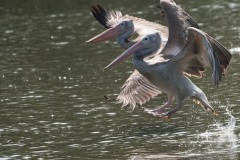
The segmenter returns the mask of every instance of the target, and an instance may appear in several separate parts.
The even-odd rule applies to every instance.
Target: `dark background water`
[[[202,108],[187,100],[183,108],[169,120],[163,120],[149,115],[138,108],[132,112],[128,109],[121,109],[121,105],[106,101],[102,96],[107,95],[114,98],[119,93],[119,89],[133,69],[130,61],[119,66],[113,70],[105,72],[101,71],[111,60],[123,51],[115,42],[106,42],[93,45],[85,44],[85,41],[104,30],[93,17],[90,13],[90,7],[94,4],[100,4],[106,7],[120,10],[125,13],[159,23],[166,24],[163,18],[159,16],[159,10],[155,7],[160,2],[155,0],[149,1],[125,0],[119,1],[97,0],[31,0],[27,1],[17,0],[0,0],[0,120],[0,158],[7,159],[33,159],[37,158],[50,159],[179,159],[239,159],[239,121],[240,89],[239,85],[240,75],[240,58],[239,53],[240,43],[240,0],[211,0],[193,1],[181,0],[177,1],[199,24],[202,29],[221,42],[234,54],[231,65],[226,76],[218,88],[211,87],[210,76],[202,80],[192,79],[205,92],[219,116],[214,116],[205,112]],[[151,108],[166,102],[166,96],[162,95],[144,105]],[[231,115],[236,118],[236,125],[233,132],[221,131],[221,126],[227,126],[230,121]]]

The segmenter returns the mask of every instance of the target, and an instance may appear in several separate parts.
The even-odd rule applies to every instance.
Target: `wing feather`
[[[148,101],[152,98],[156,96],[162,92],[137,71],[135,70],[132,75],[128,78],[124,84],[121,89],[121,91],[117,98],[117,103],[122,103],[122,105],[123,107],[129,105],[134,109],[135,108],[137,104],[142,105]]]
[[[186,12],[178,5],[173,1],[161,0],[160,3],[161,6],[164,11],[168,25],[169,31],[169,37],[166,45],[161,52],[161,54],[165,55],[166,57],[173,56],[174,56],[180,52],[186,43],[187,32],[187,28],[190,27],[192,27],[199,28],[199,27],[196,21]]]
[[[123,17],[121,12],[119,11],[115,11],[111,9],[108,8],[106,9],[99,5],[95,5],[97,6],[92,6],[91,11],[96,20],[98,20],[98,22],[106,28],[110,28],[117,24],[122,20],[125,18]]]
[[[185,46],[181,52],[171,59],[169,64],[173,65],[181,71],[185,71],[187,69],[192,67],[198,69],[199,73],[203,73],[205,69],[205,67],[211,67],[212,69],[212,79],[214,86],[218,86],[228,67],[231,60],[232,55],[231,54],[222,44],[204,32],[198,29],[191,27],[188,28],[188,33],[187,42]]]

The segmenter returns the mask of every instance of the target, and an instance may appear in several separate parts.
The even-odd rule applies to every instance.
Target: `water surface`
[[[97,1],[93,0],[87,1],[76,0],[68,1],[61,0],[39,1],[2,0],[0,4],[0,71],[0,158],[11,159],[33,159],[37,158],[52,159],[191,159],[239,159],[239,120],[240,90],[239,86],[240,74],[240,54],[239,50],[240,26],[240,2],[236,0],[229,1],[217,0],[190,1],[182,0],[176,1],[190,14],[196,19],[202,29],[221,42],[234,54],[232,62],[227,74],[218,88],[212,87],[209,76],[201,80],[192,79],[206,94],[219,116],[214,116],[205,112],[202,108],[189,101],[185,102],[184,107],[169,120],[163,120],[149,115],[139,108],[132,112],[128,109],[120,109],[121,105],[106,101],[102,96],[107,95],[113,98],[118,94],[121,86],[130,74],[133,69],[130,61],[119,66],[112,70],[105,72],[101,71],[110,61],[123,51],[115,42],[107,42],[93,45],[85,44],[86,40],[104,30],[93,17],[90,13],[91,4],[98,4],[120,10],[124,13],[143,18],[159,23],[166,24],[156,8],[158,1],[143,1],[139,4],[136,0],[129,1],[113,2],[105,0]],[[144,105],[150,108],[160,105],[166,101],[166,95],[161,95]]]

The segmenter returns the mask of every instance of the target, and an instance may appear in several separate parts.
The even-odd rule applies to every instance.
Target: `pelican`
[[[215,113],[214,109],[209,103],[207,98],[203,91],[194,84],[184,73],[184,72],[190,68],[194,68],[201,75],[203,74],[206,67],[212,67],[212,79],[214,86],[218,86],[229,65],[231,59],[231,55],[227,49],[221,44],[206,33],[194,27],[188,27],[186,33],[175,29],[177,23],[184,21],[178,16],[178,8],[174,2],[170,0],[161,0],[160,3],[166,17],[169,28],[169,38],[165,47],[161,52],[161,60],[159,60],[153,64],[150,64],[144,60],[144,58],[158,52],[161,45],[161,37],[158,32],[147,35],[140,41],[135,44],[120,55],[107,66],[104,69],[108,69],[125,60],[132,56],[133,56],[133,64],[136,69],[155,86],[168,95],[168,102],[159,108],[151,110],[145,109],[149,114],[161,117],[168,117],[179,110],[182,106],[184,101],[188,99],[192,99],[197,102],[208,111]],[[176,99],[177,106],[169,111],[164,110],[171,105],[174,99]],[[170,52],[173,56],[169,58],[164,55]],[[181,49],[177,48],[182,45]],[[187,35],[187,37],[181,36],[183,35]],[[181,39],[186,43],[182,43]]]
[[[90,43],[94,43],[103,41],[118,37],[117,38],[117,41],[120,46],[125,49],[127,49],[133,45],[137,40],[137,39],[134,41],[130,41],[129,38],[133,36],[135,32],[136,33],[141,36],[151,33],[158,32],[160,33],[163,40],[163,42],[167,42],[168,36],[168,28],[165,26],[155,23],[148,21],[144,19],[128,15],[124,15],[119,11],[115,11],[111,9],[106,9],[99,5],[95,5],[97,6],[92,6],[91,10],[92,14],[99,23],[106,28],[107,28],[107,30],[92,38],[85,42]]]
[[[129,41],[129,38],[136,32],[141,37],[147,34],[157,32],[161,35],[162,42],[158,52],[152,57],[148,58],[149,63],[153,62],[158,61],[159,57],[158,55],[162,49],[165,45],[168,38],[168,28],[159,24],[153,23],[140,18],[134,17],[128,15],[124,15],[124,17],[120,11],[114,11],[110,9],[105,9],[99,5],[93,6],[91,11],[94,16],[107,30],[96,36],[87,41],[89,43],[94,43],[106,40],[117,37],[117,40],[120,46],[126,49],[130,47],[137,42],[139,38],[133,41]],[[132,74],[126,81],[122,87],[121,91],[117,98],[118,103],[122,103],[123,107],[129,104],[133,107],[133,110],[137,103],[141,105],[162,92],[150,82],[136,70]],[[185,32],[186,28],[191,26],[193,27],[200,28],[197,24],[194,19],[178,6],[179,9],[177,15],[182,19],[183,23],[177,28],[181,31]],[[173,56],[170,54],[175,54],[175,52],[169,52],[165,51],[166,56]],[[178,49],[179,52],[182,46],[176,46],[175,49]],[[188,69],[189,75],[195,71],[193,71]],[[173,48],[170,45],[169,48]],[[181,42],[184,44],[184,41]],[[196,74],[199,76],[199,73]]]

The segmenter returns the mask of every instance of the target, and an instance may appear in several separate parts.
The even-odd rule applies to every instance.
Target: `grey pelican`
[[[94,16],[104,27],[108,29],[100,34],[89,40],[86,42],[93,43],[98,42],[106,40],[117,37],[117,40],[121,47],[126,49],[128,48],[137,42],[138,38],[133,41],[129,41],[129,38],[136,32],[141,37],[145,35],[150,33],[159,32],[163,41],[159,50],[157,53],[159,54],[162,49],[165,45],[168,37],[168,31],[167,27],[151,22],[147,21],[143,19],[127,15],[123,16],[120,11],[114,11],[110,9],[105,9],[99,5],[93,6],[91,11]],[[118,102],[123,104],[124,107],[129,104],[134,108],[138,104],[142,105],[151,98],[156,96],[162,92],[150,82],[136,70],[132,74],[126,81],[122,87],[121,91],[117,98]],[[185,32],[186,28],[191,26],[199,28],[197,24],[191,16],[190,16],[178,6],[178,14],[179,18],[181,18],[184,23],[180,25],[179,30]],[[155,56],[151,57],[152,61],[158,61],[159,56]],[[176,52],[165,52],[168,56]],[[174,48],[181,50],[181,46],[179,46]],[[189,70],[187,71],[191,74],[195,71]],[[181,42],[184,44],[184,41]],[[197,76],[199,75],[197,72]]]
[[[147,112],[156,116],[164,117],[168,117],[179,110],[185,100],[190,98],[197,102],[207,110],[214,113],[214,111],[203,91],[195,85],[193,83],[184,73],[187,70],[192,68],[196,71],[198,71],[199,76],[202,76],[206,67],[212,66],[212,79],[214,86],[218,86],[221,79],[230,63],[231,55],[227,49],[217,41],[204,32],[196,28],[190,27],[187,28],[187,32],[182,32],[181,27],[178,29],[179,25],[183,20],[178,15],[179,9],[173,1],[169,0],[161,0],[160,3],[165,13],[169,28],[169,38],[166,45],[160,54],[162,59],[150,64],[144,60],[145,57],[158,52],[161,44],[161,36],[157,33],[149,34],[120,55],[104,69],[107,69],[125,60],[133,55],[133,64],[136,69],[153,84],[168,95],[168,102],[159,108],[151,110],[146,109]],[[170,106],[175,98],[177,102],[177,107],[165,112],[165,108]],[[165,54],[169,53],[176,56],[166,57]],[[179,46],[184,46],[179,48]],[[183,44],[181,40],[183,40]]]
[[[107,28],[107,30],[96,36],[85,42],[90,43],[94,43],[103,41],[108,40],[112,38],[116,38],[117,36],[117,41],[120,46],[125,49],[127,49],[132,46],[135,42],[136,41],[130,41],[129,38],[135,33],[136,33],[141,36],[151,33],[158,32],[160,33],[163,40],[163,42],[167,42],[168,36],[168,28],[165,26],[155,23],[148,21],[144,19],[128,15],[124,15],[119,11],[115,11],[111,9],[106,9],[99,5],[95,5],[97,6],[92,6],[91,10],[92,14],[99,23],[106,28]]]

